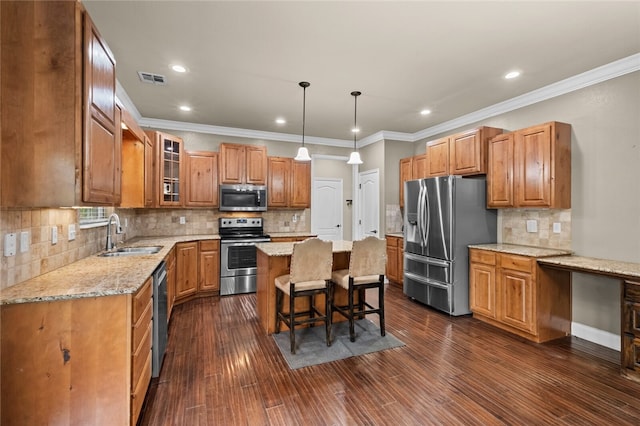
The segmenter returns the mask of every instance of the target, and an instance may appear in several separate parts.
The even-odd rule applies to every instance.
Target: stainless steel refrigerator
[[[405,182],[403,290],[406,295],[425,304],[452,315],[462,315],[470,313],[469,302],[469,273],[468,244],[495,243],[497,236],[497,212],[486,208],[486,182],[484,177],[464,178],[460,176],[445,176]]]

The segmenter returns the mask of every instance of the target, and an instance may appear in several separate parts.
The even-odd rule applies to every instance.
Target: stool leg
[[[309,318],[312,319],[315,317],[315,312],[314,308],[315,300],[315,295],[311,294],[308,299],[309,305]],[[315,321],[313,321],[309,323],[309,327],[314,327],[315,325]]]
[[[353,342],[355,341],[355,337],[354,314],[354,293],[353,278],[350,277],[349,280],[348,298],[349,308],[349,325],[350,341]]]
[[[326,281],[325,298],[325,318],[326,338],[326,342],[327,346],[331,346],[331,332],[332,328],[331,315],[331,306],[332,302],[331,291],[332,286],[330,281]]]
[[[385,336],[385,324],[384,301],[384,279],[381,275],[379,286],[379,314],[380,324],[381,336]]]
[[[294,293],[295,295],[295,289],[292,283],[289,298],[290,296],[289,319],[290,335],[291,353],[294,354],[296,353],[295,348],[295,298]]]

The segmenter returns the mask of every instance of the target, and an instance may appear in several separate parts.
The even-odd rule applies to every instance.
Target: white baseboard
[[[572,322],[571,329],[571,334],[576,337],[604,346],[617,351],[621,351],[621,336],[613,333],[575,322]]]

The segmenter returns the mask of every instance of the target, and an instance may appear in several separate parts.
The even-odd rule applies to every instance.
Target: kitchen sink
[[[139,246],[137,247],[127,247],[119,248],[114,251],[105,252],[98,255],[98,256],[103,257],[113,257],[128,256],[141,255],[154,254],[159,252],[162,248],[162,246]]]

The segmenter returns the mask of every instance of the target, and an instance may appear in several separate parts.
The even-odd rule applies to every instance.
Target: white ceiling
[[[302,90],[297,83],[304,80],[312,83],[306,93],[306,136],[351,141],[355,106],[350,91],[359,90],[363,93],[358,99],[359,140],[380,131],[413,134],[640,52],[640,2],[526,1],[466,2],[402,1],[281,1],[108,1],[84,0],[85,6],[116,57],[118,80],[143,120],[154,119],[299,135],[302,129]],[[137,71],[163,74],[167,80],[165,87],[140,82]],[[517,80],[504,80],[503,75],[514,68],[523,72]],[[189,68],[186,74],[177,74],[168,67],[177,62]],[[177,110],[180,104],[188,104],[194,109],[187,113]],[[275,117],[285,117],[287,125],[275,125]],[[419,110],[430,108],[433,114],[421,117]]]

